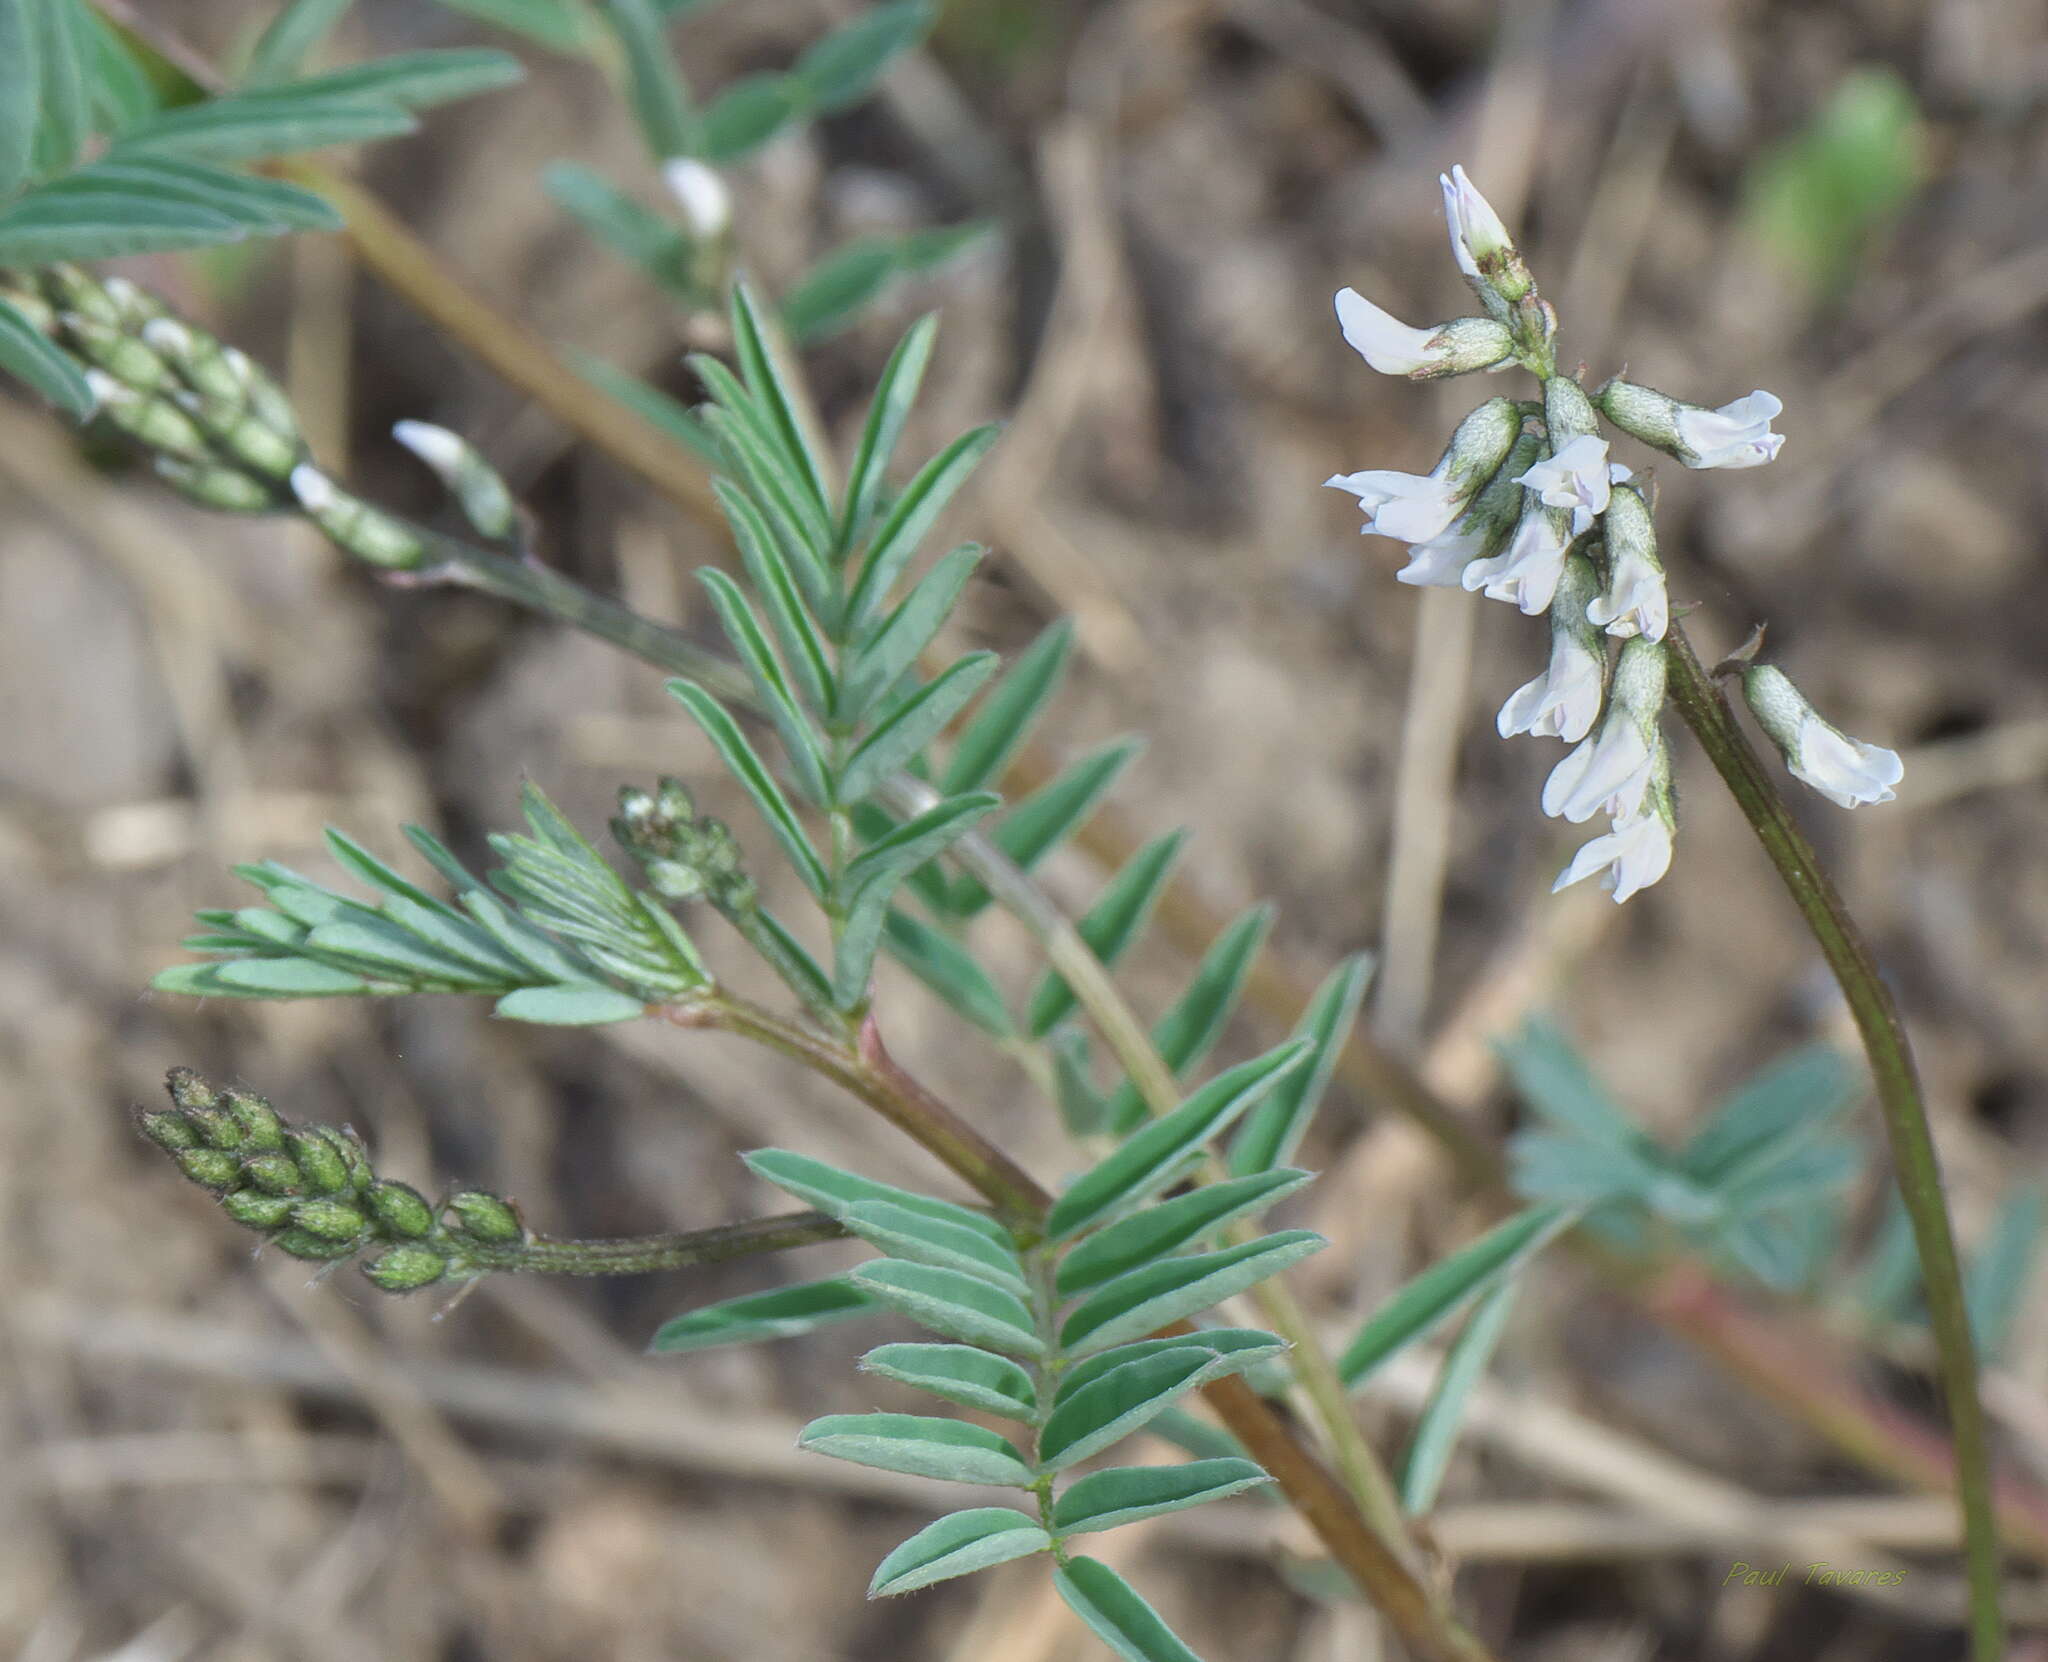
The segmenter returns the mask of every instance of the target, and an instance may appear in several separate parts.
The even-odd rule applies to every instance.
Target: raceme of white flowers
[[[1710,409],[1616,378],[1590,392],[1555,365],[1556,318],[1499,217],[1458,166],[1440,180],[1454,257],[1486,315],[1412,327],[1347,287],[1334,297],[1343,338],[1378,372],[1419,381],[1520,365],[1542,382],[1541,400],[1489,399],[1464,418],[1428,475],[1377,469],[1333,476],[1326,484],[1354,494],[1366,516],[1363,530],[1411,545],[1397,581],[1477,592],[1550,619],[1550,655],[1545,669],[1511,695],[1498,714],[1499,733],[1561,738],[1575,746],[1550,774],[1541,796],[1544,813],[1578,823],[1604,813],[1609,829],[1582,847],[1556,881],[1559,889],[1598,874],[1618,903],[1660,880],[1670,866],[1675,825],[1670,756],[1661,730],[1669,601],[1653,523],[1654,488],[1611,459],[1602,421],[1696,469],[1741,469],[1771,462],[1784,442],[1770,427],[1783,405],[1765,390]],[[1745,698],[1796,777],[1846,807],[1889,799],[1902,770],[1894,752],[1847,738],[1819,717],[1779,670],[1755,664],[1744,675]]]

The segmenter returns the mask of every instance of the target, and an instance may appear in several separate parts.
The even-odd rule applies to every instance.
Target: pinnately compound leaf
[[[1128,1215],[1080,1243],[1062,1260],[1057,1273],[1057,1288],[1062,1297],[1073,1297],[1128,1271],[1200,1242],[1236,1219],[1261,1211],[1310,1180],[1312,1173],[1284,1168],[1204,1185],[1172,1199]]]
[[[1176,1636],[1157,1613],[1116,1571],[1099,1561],[1084,1556],[1075,1558],[1054,1573],[1055,1585],[1064,1601],[1125,1662],[1202,1662],[1198,1655]]]
[[[1576,1213],[1562,1206],[1540,1206],[1524,1211],[1410,1280],[1376,1311],[1337,1360],[1337,1371],[1348,1388],[1357,1389],[1379,1364],[1444,1321],[1473,1298],[1515,1270],[1576,1219]]]
[[[799,1436],[798,1447],[870,1467],[949,1481],[1027,1488],[1034,1478],[1030,1467],[1014,1446],[998,1434],[961,1420],[901,1414],[830,1415],[810,1422]]]
[[[880,1311],[884,1306],[841,1276],[723,1301],[673,1318],[657,1331],[648,1349],[656,1353],[672,1353],[798,1336],[830,1323]]]
[[[1066,1319],[1061,1332],[1061,1348],[1070,1355],[1083,1355],[1156,1331],[1172,1322],[1191,1316],[1281,1271],[1328,1244],[1314,1231],[1282,1231],[1214,1252],[1164,1260],[1123,1275],[1095,1292]]]
[[[867,1594],[870,1598],[903,1593],[1052,1548],[1052,1539],[1037,1521],[1011,1508],[979,1508],[951,1514],[931,1524],[893,1550],[876,1570]]]
[[[891,1343],[869,1351],[859,1363],[861,1369],[957,1403],[1022,1422],[1033,1420],[1039,1404],[1030,1373],[1012,1359],[970,1345],[930,1343]]]
[[[1035,1357],[1044,1354],[1045,1343],[1034,1330],[1031,1311],[1021,1298],[972,1274],[902,1259],[886,1258],[864,1264],[851,1273],[854,1283],[929,1329],[958,1340],[1017,1356]]]
[[[1062,1241],[1100,1224],[1161,1188],[1192,1156],[1257,1102],[1288,1068],[1301,1064],[1309,1047],[1297,1040],[1231,1069],[1204,1085],[1176,1110],[1138,1132],[1075,1183],[1056,1201],[1047,1219],[1048,1239]]]
[[[1226,1457],[1191,1461],[1177,1465],[1110,1468],[1085,1475],[1061,1492],[1053,1511],[1053,1526],[1062,1534],[1096,1532],[1224,1498],[1273,1481],[1260,1467],[1248,1460]]]

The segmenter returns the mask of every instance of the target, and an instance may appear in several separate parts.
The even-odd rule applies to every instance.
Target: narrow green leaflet
[[[1094,1085],[1087,1034],[1070,1025],[1053,1034],[1048,1045],[1051,1054],[1053,1091],[1062,1120],[1070,1134],[1078,1138],[1097,1136],[1106,1128],[1107,1097]]]
[[[843,694],[829,646],[809,607],[829,597],[823,568],[815,559],[791,562],[767,518],[745,493],[725,479],[715,479],[712,487],[733,532],[748,575],[768,614],[782,652],[814,712],[829,719],[840,716]]]
[[[1047,627],[1014,663],[991,691],[958,736],[940,786],[948,793],[983,787],[996,780],[1017,748],[1022,745],[1060,683],[1072,649],[1074,634],[1073,620],[1063,617]]]
[[[1174,830],[1152,840],[1128,860],[1076,925],[1078,933],[1101,963],[1112,968],[1146,926],[1185,839],[1185,830]],[[1066,981],[1049,970],[1033,993],[1025,1024],[1032,1037],[1042,1037],[1075,1006],[1075,996]]]
[[[1072,762],[1051,780],[1018,802],[991,833],[994,841],[1015,864],[1028,871],[1078,828],[1144,747],[1142,739],[1126,738],[1104,745]],[[950,903],[956,913],[971,917],[987,905],[991,897],[979,880],[965,873],[955,880]]]
[[[590,44],[586,11],[570,0],[438,0],[440,6],[504,29],[561,53],[582,54]]]
[[[0,0],[0,202],[12,196],[28,177],[33,163],[34,141],[41,109],[39,63],[35,48],[36,26],[30,10],[39,0]]]
[[[205,164],[157,156],[131,156],[96,163],[69,173],[62,182],[65,192],[75,193],[94,191],[154,197],[204,208],[224,215],[254,233],[341,229],[343,222],[339,214],[317,195],[285,182],[236,173]]]
[[[241,80],[245,87],[258,88],[286,81],[297,75],[308,57],[320,46],[352,4],[352,0],[288,0],[257,40]]]
[[[1511,1278],[1502,1281],[1481,1299],[1459,1336],[1447,1352],[1437,1380],[1416,1427],[1401,1474],[1400,1489],[1403,1508],[1412,1516],[1424,1515],[1433,1508],[1457,1440],[1472,1389],[1484,1375],[1509,1318],[1519,1283]]]
[[[95,399],[80,367],[43,335],[28,319],[5,301],[0,299],[0,368],[15,377],[77,421],[84,421],[93,413]],[[5,97],[4,87],[0,87],[0,99]]]
[[[929,461],[907,485],[878,526],[870,542],[848,602],[847,622],[857,629],[874,616],[941,513],[998,436],[998,429],[989,425],[960,436]]]
[[[639,998],[602,985],[560,986],[521,989],[501,997],[493,1011],[500,1018],[549,1025],[598,1025],[634,1019],[646,1014],[646,1004]]]
[[[654,1353],[673,1353],[799,1336],[831,1323],[878,1312],[884,1307],[840,1276],[728,1300],[687,1312],[662,1325],[648,1347]]]
[[[618,38],[626,81],[628,101],[647,146],[657,162],[693,154],[697,135],[690,97],[668,44],[662,18],[652,0],[606,0],[601,13]]]
[[[1532,1019],[1517,1036],[1496,1046],[1516,1088],[1528,1104],[1545,1119],[1592,1142],[1612,1146],[1632,1146],[1639,1141],[1638,1129],[1592,1072],[1582,1056],[1554,1024]]]
[[[1311,1172],[1284,1168],[1205,1185],[1120,1219],[1080,1243],[1062,1260],[1057,1273],[1057,1289],[1062,1297],[1075,1296],[1131,1270],[1206,1239],[1234,1220],[1261,1212],[1310,1180]]]
[[[1296,1040],[1223,1073],[1203,1086],[1176,1110],[1138,1132],[1076,1182],[1055,1203],[1047,1217],[1048,1239],[1062,1241],[1100,1224],[1155,1192],[1180,1171],[1188,1159],[1253,1106],[1287,1069],[1304,1062],[1309,1046]]]
[[[935,23],[938,9],[928,0],[897,0],[865,9],[855,21],[815,43],[801,55],[792,73],[813,105],[822,112],[834,112],[863,100],[894,59],[921,41]]]
[[[760,71],[733,82],[704,108],[698,130],[698,153],[706,162],[730,163],[761,147],[804,113],[804,94],[800,85],[784,74]]]
[[[1310,1062],[1284,1079],[1239,1127],[1229,1151],[1229,1165],[1233,1172],[1249,1173],[1278,1167],[1293,1157],[1333,1074],[1358,1015],[1374,966],[1370,954],[1358,954],[1341,962],[1318,987],[1293,1035],[1313,1044]]]
[[[813,848],[786,796],[734,721],[713,696],[694,682],[679,679],[668,682],[668,691],[691,712],[710,739],[729,770],[746,789],[798,873],[815,896],[823,900],[830,886],[823,863]]]
[[[570,161],[554,161],[543,170],[542,181],[548,196],[571,213],[601,243],[664,287],[674,287],[688,242],[679,224],[652,211],[586,166]]]
[[[1194,1069],[1217,1041],[1235,1008],[1252,965],[1270,930],[1275,909],[1262,903],[1241,914],[1210,945],[1184,992],[1151,1029],[1153,1044],[1160,1057],[1178,1078]],[[1126,1081],[1110,1100],[1109,1117],[1112,1130],[1127,1131],[1144,1120],[1146,1103],[1134,1083]]]
[[[1368,1320],[1337,1361],[1338,1374],[1355,1391],[1381,1362],[1451,1317],[1474,1298],[1514,1272],[1577,1218],[1575,1212],[1562,1206],[1539,1206],[1522,1212],[1465,1247],[1435,1263],[1405,1284]]]
[[[79,0],[30,0],[36,20],[37,51],[40,62],[38,85],[40,109],[34,144],[35,166],[41,174],[60,173],[72,167],[90,131],[90,107],[85,59],[87,46]]]
[[[213,209],[163,200],[151,194],[71,189],[61,180],[17,199],[0,214],[0,265],[31,266],[70,261],[89,261],[135,253],[179,250],[241,240],[247,233],[244,225]]]
[[[394,54],[271,88],[273,96],[300,99],[378,99],[416,110],[502,88],[523,80],[524,70],[517,58],[505,52],[484,48],[441,48]]]
[[[1034,1420],[1039,1406],[1030,1372],[1011,1359],[970,1345],[929,1343],[898,1343],[879,1346],[861,1358],[861,1369],[957,1403],[1022,1422]]]
[[[937,318],[929,313],[911,326],[899,341],[878,380],[847,479],[844,513],[835,543],[842,557],[866,527],[884,489],[887,471],[928,365],[937,329]],[[959,789],[974,788],[987,780],[979,780]]]
[[[886,776],[919,755],[998,667],[994,653],[977,651],[958,660],[883,719],[854,750],[840,776],[838,790],[840,802],[855,802],[872,794]]]
[[[1138,1430],[1200,1383],[1221,1357],[1196,1343],[1165,1350],[1113,1369],[1078,1390],[1061,1390],[1039,1436],[1039,1458],[1042,1468],[1056,1471],[1093,1455]]]
[[[965,585],[986,551],[978,545],[966,544],[949,552],[919,581],[879,628],[860,646],[847,672],[843,710],[847,720],[859,719],[877,699],[884,695],[916,661],[951,613]]]
[[[153,81],[122,38],[98,12],[87,9],[81,13],[87,27],[88,83],[99,131],[114,135],[155,114],[163,102]],[[8,192],[0,185],[0,199]]]
[[[968,953],[949,938],[908,913],[891,908],[883,921],[883,943],[891,955],[962,1017],[998,1039],[1012,1037],[1015,1031],[1000,991]]]
[[[1061,1535],[1097,1532],[1217,1500],[1272,1482],[1264,1470],[1249,1460],[1225,1457],[1195,1460],[1178,1465],[1111,1468],[1083,1476],[1060,1493],[1053,1510],[1053,1526]]]
[[[861,1201],[846,1209],[841,1219],[852,1232],[887,1255],[971,1275],[1022,1298],[1029,1298],[1029,1288],[1015,1250],[992,1241],[981,1229],[937,1218],[885,1201]]]
[[[936,1219],[979,1230],[1001,1245],[1010,1245],[1008,1233],[990,1217],[966,1207],[850,1173],[813,1158],[787,1150],[768,1148],[745,1153],[741,1159],[756,1175],[813,1208],[843,1221],[850,1208],[864,1202],[887,1202]]]
[[[832,251],[803,275],[786,293],[780,312],[792,336],[805,343],[822,339],[856,320],[862,310],[896,280],[934,269],[986,236],[990,227],[981,221],[900,235],[880,235],[857,238]]]
[[[391,100],[371,97],[303,97],[281,90],[220,98],[171,110],[129,129],[119,137],[111,153],[167,155],[195,161],[243,162],[414,132],[418,124],[409,111]]]
[[[689,449],[706,462],[717,463],[722,459],[716,442],[692,409],[642,380],[587,354],[571,353],[572,359],[583,378]]]
[[[863,1265],[851,1273],[854,1283],[925,1327],[953,1339],[1017,1356],[1042,1356],[1046,1345],[1034,1330],[1033,1315],[1023,1299],[971,1273],[887,1257]]]
[[[767,635],[738,585],[716,568],[704,567],[697,574],[712,599],[729,642],[752,678],[758,696],[781,738],[800,787],[812,801],[822,804],[828,800],[827,765],[821,742]]]
[[[926,1527],[892,1551],[877,1569],[868,1590],[870,1598],[899,1594],[1052,1548],[1052,1538],[1036,1520],[1010,1508],[979,1508],[951,1514]]]
[[[1678,1167],[1690,1180],[1711,1189],[1741,1182],[1745,1176],[1771,1160],[1776,1151],[1849,1107],[1863,1085],[1859,1072],[1832,1046],[1813,1045],[1783,1058],[1745,1082],[1713,1111],[1679,1156]]]
[[[1305,1258],[1328,1243],[1315,1232],[1296,1230],[1268,1235],[1238,1246],[1159,1262],[1119,1277],[1091,1295],[1067,1319],[1061,1330],[1061,1348],[1071,1356],[1085,1355],[1150,1333],[1208,1308]]]
[[[1054,1572],[1055,1585],[1063,1600],[1125,1662],[1202,1662],[1198,1655],[1176,1636],[1152,1607],[1113,1569],[1098,1560],[1078,1556]]]
[[[1099,1351],[1073,1362],[1061,1378],[1060,1395],[1071,1396],[1116,1369],[1167,1351],[1197,1347],[1209,1352],[1213,1359],[1208,1379],[1245,1372],[1284,1354],[1288,1347],[1274,1335],[1260,1330],[1233,1328],[1205,1328],[1193,1333],[1154,1339],[1142,1339]]]
[[[799,1438],[798,1447],[865,1466],[948,1481],[1028,1488],[1033,1479],[1032,1469],[1013,1445],[998,1434],[960,1420],[913,1415],[878,1413],[826,1416],[807,1424]]]
[[[762,322],[762,309],[745,281],[733,285],[731,311],[735,355],[746,389],[757,401],[783,455],[802,478],[808,496],[823,522],[829,516],[831,496],[822,466],[811,447],[797,399],[785,383],[774,349],[772,332]],[[820,538],[821,545],[829,539],[829,531]]]

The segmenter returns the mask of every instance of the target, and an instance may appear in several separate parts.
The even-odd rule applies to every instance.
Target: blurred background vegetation
[[[1376,378],[1338,341],[1328,301],[1348,283],[1416,322],[1467,309],[1446,252],[1434,175],[1461,160],[1514,228],[1561,317],[1563,356],[1715,405],[1763,384],[1786,401],[1784,456],[1760,472],[1659,479],[1671,588],[1708,654],[1767,622],[1773,651],[1833,720],[1907,755],[1900,801],[1853,816],[1800,804],[1888,967],[1919,1046],[1995,1368],[1987,1391],[2016,1477],[2048,1475],[2037,1173],[2048,1134],[2048,868],[2038,856],[2048,738],[2040,552],[2048,415],[2048,23],[2037,0],[1678,4],[1659,0],[947,0],[936,33],[865,103],[788,132],[732,167],[744,259],[778,293],[851,244],[835,279],[878,296],[848,324],[816,283],[800,324],[825,423],[843,440],[903,324],[941,307],[939,357],[906,452],[999,417],[1008,435],[949,523],[995,549],[948,643],[1013,653],[1062,612],[1076,617],[1080,669],[1048,729],[1063,756],[1129,731],[1151,741],[1103,822],[1127,840],[1191,826],[1189,909],[1278,901],[1273,956],[1293,977],[1232,1028],[1226,1060],[1273,1042],[1340,953],[1383,953],[1371,1021],[1465,1122],[1542,1188],[1546,1139],[1605,1137],[1651,1174],[1610,1230],[1682,1237],[1757,1312],[1888,1406],[1905,1448],[1932,1407],[1867,1114],[1816,1045],[1845,1037],[1830,985],[1736,813],[1681,742],[1680,850],[1670,879],[1627,907],[1547,888],[1578,836],[1535,811],[1554,746],[1496,740],[1490,715],[1542,651],[1509,609],[1394,586],[1395,545],[1360,539],[1329,472],[1430,464],[1458,400]],[[840,1249],[637,1282],[486,1285],[453,1315],[261,1261],[134,1135],[123,1112],[178,1062],[245,1080],[297,1118],[353,1122],[394,1175],[509,1191],[552,1234],[707,1226],[772,1204],[733,1156],[772,1140],[888,1178],[931,1173],[817,1084],[723,1038],[519,1029],[454,1000],[226,1007],[143,993],[197,907],[228,903],[230,861],[273,858],[331,875],[318,829],[336,823],[388,855],[406,818],[473,852],[531,777],[593,828],[621,780],[715,777],[709,749],[644,668],[473,595],[379,587],[300,527],[204,516],[25,402],[0,402],[0,1380],[0,1645],[23,1657],[1051,1661],[1097,1654],[1028,1567],[870,1608],[857,1597],[875,1560],[931,1510],[924,1488],[795,1454],[806,1415],[902,1403],[850,1369],[860,1335],[652,1362],[640,1350],[676,1309],[831,1268]],[[1939,1658],[1955,1654],[1949,1508],[1888,1490],[1573,1260],[1558,1260],[1524,1296],[1434,1528],[1484,1629],[1517,1659]],[[534,509],[548,562],[711,638],[691,567],[729,558],[719,531],[607,462],[321,237],[124,267],[285,375],[318,453],[372,498],[424,512],[432,485],[386,436],[405,417],[473,438]],[[563,211],[606,212],[598,178],[671,215],[619,100],[589,64],[505,32],[518,0],[362,0],[331,57],[487,41],[521,51],[528,84],[430,113],[423,132],[364,151],[356,172],[444,261],[551,342],[695,399],[680,356],[719,332]],[[1336,1243],[1295,1279],[1334,1334],[1488,1217],[1432,1144],[1370,1092],[1338,1085],[1301,1215]],[[1328,1662],[1377,1655],[1371,1618],[1320,1579],[1276,1511],[1133,1537],[1158,1601],[1209,1656]],[[1816,1131],[1790,1207],[1764,1181],[1739,1216],[1690,1215],[1669,1183],[1708,1110],[1784,1056]],[[907,980],[884,985],[893,1043],[1049,1181],[1079,1162],[1026,1083]],[[703,89],[783,70],[852,3],[757,0],[675,8],[678,54]],[[1733,1561],[1911,1565],[1904,1599],[1722,1584]],[[231,65],[270,15],[256,0],[149,0],[147,21]],[[1125,973],[1147,1015],[1182,984],[1202,931],[1168,926]],[[1428,1377],[1394,1374],[1364,1408],[1374,1428],[1404,1429]],[[1084,905],[1103,870],[1079,850],[1045,868],[1049,888]]]

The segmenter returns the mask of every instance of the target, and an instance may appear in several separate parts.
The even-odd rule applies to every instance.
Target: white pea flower
[[[1770,430],[1771,421],[1783,411],[1782,401],[1762,389],[1715,409],[1687,403],[1655,390],[1614,379],[1596,393],[1595,402],[1616,426],[1676,457],[1692,469],[1739,469],[1765,465],[1778,455],[1785,437]]]
[[[1537,615],[1548,609],[1561,577],[1570,536],[1568,513],[1536,504],[1525,510],[1504,553],[1494,558],[1476,561],[1466,567],[1461,576],[1462,587],[1517,606],[1526,615]]]
[[[1823,719],[1784,674],[1774,666],[1758,664],[1743,672],[1743,693],[1754,715],[1780,750],[1794,776],[1845,808],[1896,799],[1893,787],[1903,778],[1902,762],[1893,750],[1848,737]]]
[[[1626,642],[1617,665],[1609,707],[1596,735],[1582,741],[1556,765],[1545,784],[1540,803],[1545,814],[1579,823],[1602,811],[1619,819],[1637,814],[1665,749],[1657,723],[1663,701],[1665,673],[1662,650],[1639,637]]]
[[[1502,737],[1525,733],[1541,737],[1559,737],[1574,743],[1584,739],[1601,713],[1607,659],[1600,634],[1586,619],[1586,603],[1599,587],[1590,562],[1583,555],[1569,555],[1551,611],[1552,647],[1547,670],[1517,690],[1501,707],[1496,726]]]
[[[1468,178],[1462,165],[1454,165],[1449,175],[1440,175],[1447,223],[1455,259],[1464,275],[1475,283],[1483,281],[1484,266],[1516,251],[1502,220]]]
[[[1574,525],[1581,530],[1608,507],[1611,481],[1607,441],[1591,434],[1570,439],[1556,453],[1537,462],[1521,476],[1520,482],[1537,493],[1547,506],[1572,510],[1575,522],[1584,513],[1584,525]]]
[[[1411,547],[1409,564],[1395,573],[1397,581],[1414,586],[1459,587],[1464,570],[1473,562],[1494,555],[1512,534],[1526,494],[1515,478],[1541,451],[1541,440],[1532,434],[1519,437],[1493,476],[1465,510],[1444,532]]]
[[[683,221],[693,237],[702,242],[714,241],[725,234],[732,222],[732,201],[730,191],[721,175],[708,165],[693,158],[675,157],[665,162],[662,168],[663,178],[680,210]]]
[[[1514,340],[1503,325],[1485,318],[1463,318],[1425,328],[1410,327],[1348,287],[1335,295],[1336,312],[1346,341],[1379,373],[1425,380],[1495,367],[1514,356]]]
[[[1605,593],[1588,604],[1587,619],[1619,638],[1640,636],[1651,642],[1661,641],[1668,627],[1669,605],[1664,573],[1657,555],[1653,523],[1646,501],[1636,489],[1624,485],[1613,490],[1605,521],[1611,580]]]
[[[1553,894],[1598,873],[1618,905],[1666,875],[1672,859],[1674,827],[1668,796],[1652,791],[1637,814],[1613,820],[1608,831],[1583,845],[1553,884]]]
[[[1330,478],[1325,485],[1350,491],[1369,514],[1365,531],[1421,544],[1444,534],[1499,469],[1515,444],[1521,427],[1521,413],[1511,399],[1497,398],[1480,405],[1460,422],[1434,468],[1425,476],[1378,469]]]

